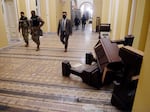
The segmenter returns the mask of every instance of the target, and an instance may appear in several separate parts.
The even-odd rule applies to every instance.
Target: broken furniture
[[[92,55],[89,54],[89,59],[87,55],[86,63],[88,64],[83,64],[77,67],[72,67],[69,62],[70,61],[63,61],[62,64],[62,72],[63,76],[69,77],[70,74],[73,74],[78,76],[82,78],[83,82],[98,89],[101,87],[102,87],[102,85],[111,83],[114,79],[114,77],[117,77],[117,73],[122,69],[122,64],[121,59],[119,56],[119,48],[118,48],[116,43],[111,43],[111,41],[107,38],[101,38],[97,43],[94,48],[96,56],[96,62],[91,62],[92,58]],[[116,67],[113,66],[115,65]]]
[[[69,62],[70,61],[63,61],[62,64],[62,72],[63,76],[69,77],[71,73],[72,74],[76,75],[82,78],[83,82],[98,89],[105,85],[109,84],[113,82],[114,83],[114,87],[111,100],[112,105],[113,105],[122,110],[131,111],[133,103],[137,85],[138,81],[138,78],[141,66],[143,56],[142,52],[135,49],[130,46],[124,46],[119,49],[118,48],[116,43],[112,43],[109,39],[105,38],[101,38],[94,47],[94,49],[96,56],[96,62],[95,60],[91,53],[86,54],[86,64],[83,64],[77,67],[72,67]]]
[[[124,64],[124,70],[123,75],[124,73],[122,80],[118,81],[115,84],[114,82],[114,87],[111,100],[112,105],[113,105],[122,110],[129,111],[131,111],[134,99],[135,93],[136,93],[136,89],[138,81],[138,79],[142,62],[143,56],[143,52],[140,51],[133,48],[129,46],[125,46],[121,48],[120,49],[119,54],[122,59],[122,60]]]

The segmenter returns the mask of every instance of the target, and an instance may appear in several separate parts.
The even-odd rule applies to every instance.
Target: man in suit
[[[59,37],[60,34],[60,38],[61,42],[65,45],[65,51],[63,52],[67,52],[68,43],[69,35],[72,35],[72,27],[71,20],[67,19],[67,12],[62,12],[62,19],[59,20],[58,28],[57,33]]]

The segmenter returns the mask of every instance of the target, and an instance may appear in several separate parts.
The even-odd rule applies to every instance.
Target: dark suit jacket
[[[66,33],[67,35],[71,35],[72,33],[72,24],[70,20],[68,18],[66,21]],[[62,19],[60,19],[58,25],[57,34],[60,35],[58,34],[62,33],[62,26],[61,28],[62,24],[61,26],[62,22]]]

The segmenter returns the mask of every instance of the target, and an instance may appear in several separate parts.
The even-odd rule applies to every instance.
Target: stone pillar
[[[0,5],[0,36],[1,34],[0,39],[1,37],[0,44],[0,48],[7,46],[8,44],[7,36],[5,27],[4,22],[4,17],[2,7],[2,5]],[[1,2],[3,1],[0,0],[0,4],[3,4]]]

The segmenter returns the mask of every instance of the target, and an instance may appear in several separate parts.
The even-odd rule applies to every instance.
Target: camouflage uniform
[[[39,28],[37,27],[32,27],[31,30],[32,40],[38,45],[40,45],[40,43],[39,36],[40,38],[39,32]]]
[[[41,37],[40,30],[41,32],[40,26],[40,22],[43,22],[43,20],[39,17],[35,15],[36,16],[32,16],[30,21],[31,25],[31,31],[32,39],[37,45],[37,52],[39,50],[40,42],[40,35]]]
[[[29,26],[29,23],[27,17],[24,16],[20,18],[19,23],[19,33],[21,28],[22,32],[22,35],[26,44],[25,46],[27,47],[29,44],[29,38],[28,40],[29,34],[28,30]]]

